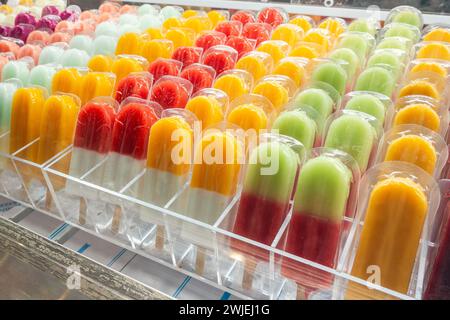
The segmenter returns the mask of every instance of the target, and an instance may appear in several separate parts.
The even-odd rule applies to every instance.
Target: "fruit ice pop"
[[[39,65],[37,66],[36,66],[30,71],[28,81],[29,85],[38,85],[45,88],[49,93],[51,91],[52,81],[53,77],[56,72],[56,67],[51,65]]]
[[[165,39],[171,41],[173,45],[173,48],[176,49],[179,47],[184,46],[190,46],[194,45],[195,32],[191,29],[185,28],[172,28],[167,31],[165,35]]]
[[[84,70],[80,70],[75,68],[65,68],[56,72],[52,80],[52,93],[62,92],[76,95],[80,95],[80,89],[84,73]]]
[[[131,73],[127,76],[120,80],[117,86],[115,94],[115,99],[119,104],[127,98],[132,97],[139,98],[145,100],[149,97],[153,81],[152,74],[145,72],[139,72],[135,73]]]
[[[437,25],[439,26],[432,26],[423,31],[425,32],[424,33],[423,40],[428,42],[429,41],[438,41],[443,42],[450,43],[450,29],[447,27],[441,26]]]
[[[177,60],[172,59],[168,59],[160,58],[150,63],[148,70],[153,76],[154,81],[160,80],[159,79],[163,76],[167,75],[174,76],[178,76],[183,66],[181,62]]]
[[[308,31],[305,35],[303,39],[304,42],[309,42],[314,44],[321,48],[321,54],[327,52],[331,49],[332,45],[332,37],[330,33],[327,29],[316,28]]]
[[[226,93],[231,101],[245,94],[249,93],[251,89],[253,84],[253,80],[251,75],[247,72],[243,70],[236,69],[226,71],[217,77],[214,83],[214,88],[219,89]]]
[[[86,67],[88,62],[90,58],[88,54],[85,51],[77,49],[68,49],[63,52],[63,53],[59,60],[59,62],[62,66],[67,67]]]
[[[219,75],[223,72],[234,68],[238,56],[238,52],[234,49],[228,46],[218,45],[219,46],[214,46],[208,49],[203,55],[202,59],[202,63],[211,67],[215,70],[217,75]]]
[[[384,39],[379,42],[376,48],[379,49],[396,49],[401,50],[405,52],[410,49],[412,45],[412,41],[409,39],[402,37],[389,37]]]
[[[220,122],[224,119],[224,114],[228,106],[228,96],[222,91],[217,89],[209,88],[198,90],[188,102],[186,106],[186,109],[193,113],[202,124],[202,128],[205,129]]]
[[[281,24],[286,22],[288,17],[286,12],[278,8],[268,7],[263,9],[258,13],[257,17],[257,21],[261,23],[266,23],[272,26],[272,27],[276,27]]]
[[[192,92],[195,93],[202,89],[211,87],[213,83],[216,74],[214,68],[198,63],[194,63],[184,68],[180,75],[180,77],[189,81],[193,86]]]
[[[193,47],[178,47],[174,52],[172,56],[172,59],[180,61],[183,65],[183,67],[186,67],[190,65],[195,63],[199,63],[202,55],[203,51],[201,48]]]
[[[303,29],[298,26],[297,25],[288,23],[289,24],[282,24],[276,27],[273,31],[271,36],[271,40],[278,40],[285,41],[290,47],[294,47],[303,37]]]
[[[13,97],[16,91],[21,85],[20,81],[11,80],[4,82],[0,83],[0,134],[4,134],[10,130],[11,117],[11,113]]]
[[[395,82],[394,78],[389,70],[383,67],[379,66],[368,67],[365,71],[363,71],[356,81],[355,90],[362,91],[370,91],[379,93],[390,97],[395,89]]]
[[[42,48],[40,45],[32,44],[25,44],[25,45],[21,47],[17,53],[17,59],[20,59],[26,57],[31,57],[33,60],[34,64],[38,64],[39,56],[41,52]]]
[[[237,51],[238,53],[238,59],[239,59],[244,55],[254,50],[256,43],[254,40],[245,38],[246,37],[238,36],[230,36],[227,40],[225,44],[226,45],[231,47]]]
[[[38,164],[42,164],[50,159],[66,148],[72,143],[77,116],[79,109],[79,100],[77,97],[65,94],[53,95],[48,98],[43,106],[40,131],[37,157],[35,160]]]
[[[70,40],[69,45],[70,48],[75,48],[84,51],[90,55],[93,53],[93,39],[87,35],[76,35]]]
[[[207,15],[197,15],[199,16],[190,17],[184,20],[183,23],[183,27],[191,29],[196,33],[201,33],[202,31],[211,30],[213,26]]]
[[[295,84],[297,88],[301,87],[306,81],[306,75],[307,73],[306,68],[309,60],[295,57],[287,57],[280,60],[274,69],[273,74],[277,75],[281,75],[289,77]]]
[[[314,144],[316,138],[316,134],[317,128],[316,124],[304,111],[300,110],[290,110],[282,113],[276,118],[272,126],[272,130],[277,130],[280,134],[291,137],[302,143],[305,149],[310,151]]]
[[[370,276],[367,272],[371,266],[378,266],[381,273],[379,285],[402,293],[407,293],[419,244],[420,238],[428,208],[427,199],[422,186],[408,178],[398,177],[391,177],[377,182],[370,191],[364,222],[356,254],[351,271],[352,275],[367,281]]]
[[[301,170],[294,199],[294,211],[288,229],[285,250],[290,253],[331,268],[335,267],[338,256],[343,220],[347,213],[347,208],[350,208],[352,184],[357,187],[357,173],[352,172],[352,168],[349,163],[348,155],[338,155],[328,152],[308,159]],[[301,286],[311,287],[324,286],[330,283],[325,279],[329,276],[324,274],[320,279],[304,277],[308,272],[301,272],[306,266],[284,257],[282,264],[282,274],[294,280]]]
[[[311,60],[319,57],[320,56],[323,49],[321,46],[314,43],[308,42],[302,42],[298,44],[293,48],[292,49],[289,54],[292,57],[297,57],[301,58],[310,59]]]
[[[54,44],[56,45],[45,46],[47,47],[43,48],[39,57],[39,64],[49,64],[53,63],[54,64],[58,62],[64,51],[64,50],[63,46],[61,46]]]
[[[172,41],[165,39],[153,39],[148,41],[144,41],[140,55],[144,57],[149,63],[159,58],[169,58],[173,55],[174,49],[174,45]]]
[[[269,24],[263,23],[247,23],[244,27],[242,32],[242,36],[256,41],[256,45],[259,45],[261,43],[270,39],[272,28]]]
[[[262,77],[269,74],[273,68],[273,59],[268,53],[264,52],[252,51],[245,55],[239,59],[236,65],[236,69],[244,70],[250,73],[255,81],[259,80]]]
[[[415,43],[419,40],[420,36],[420,31],[417,27],[410,25],[402,23],[401,23],[394,22],[387,25],[382,29],[381,34],[385,37],[383,38],[398,37],[402,37],[410,40]]]
[[[415,27],[421,30],[423,26],[423,20],[422,13],[417,9],[413,7],[409,6],[399,6],[392,9],[386,19],[386,24],[393,23],[402,23],[410,25]]]
[[[127,32],[129,33],[124,33],[119,39],[117,43],[115,53],[116,55],[125,54],[135,54],[133,55],[140,54],[140,53],[142,49],[143,41],[141,35],[131,32]]]
[[[389,49],[387,50],[376,50],[372,56],[369,59],[367,63],[367,67],[377,66],[387,66],[392,72],[396,80],[401,73],[403,69],[404,65],[402,60],[404,59],[403,52],[396,50]]]
[[[222,10],[212,10],[207,13],[207,15],[211,22],[213,27],[217,26],[220,22],[225,21],[229,19],[229,12]]]
[[[224,33],[216,31],[207,31],[203,33],[197,38],[197,39],[195,43],[196,47],[202,48],[204,52],[205,51],[214,46],[219,45],[224,45],[227,39],[227,37]]]
[[[324,61],[315,68],[310,79],[315,83],[319,84],[323,83],[327,86],[331,86],[341,97],[345,92],[348,78],[346,72],[339,62],[337,63],[333,61]]]
[[[153,85],[151,96],[151,100],[157,102],[161,107],[165,109],[172,108],[184,108],[189,99],[193,89],[193,85],[189,81],[185,79],[180,77],[168,76],[163,76]]]
[[[386,107],[382,100],[380,100],[384,97],[368,92],[363,92],[360,94],[354,95],[350,98],[346,104],[345,109],[348,110],[353,110],[365,113],[376,118],[381,126],[384,124],[386,113]]]
[[[248,23],[252,23],[256,22],[255,16],[253,12],[244,10],[238,10],[240,11],[236,11],[230,18],[230,20],[235,21],[240,21],[244,26]]]
[[[408,72],[409,78],[416,79],[420,77],[424,77],[425,78],[430,77],[432,78],[436,76],[438,77],[445,78],[448,76],[448,65],[437,60],[418,59],[411,61]]]
[[[318,28],[327,30],[333,35],[334,39],[344,32],[347,26],[345,21],[343,19],[339,18],[325,18],[318,26]]]
[[[114,55],[116,46],[117,46],[117,39],[113,37],[107,36],[100,36],[96,38],[95,38],[93,42],[93,49],[92,54],[93,54]]]
[[[29,88],[21,88],[17,89],[13,97],[11,112],[10,131],[10,136],[9,153],[11,154],[19,150],[39,137],[41,122],[43,108],[45,101],[45,94],[43,90],[39,88],[31,87]],[[37,148],[33,148],[28,151],[26,157],[31,160],[36,159],[37,153]]]
[[[233,20],[231,21],[225,21],[220,23],[216,26],[215,31],[224,34],[228,37],[233,36],[240,36],[242,31],[243,27],[242,23],[239,21]]]
[[[344,34],[339,38],[338,42],[337,47],[342,48],[346,48],[350,49],[356,53],[361,61],[364,62],[371,48],[370,40],[370,36],[356,32],[354,33],[350,32]],[[374,42],[373,38],[372,39]]]
[[[440,118],[434,107],[428,104],[424,103],[413,103],[403,107],[396,112],[394,119],[394,125],[414,124],[423,126],[432,130],[436,132],[440,132]]]
[[[298,172],[300,168],[300,159],[299,154],[303,148],[299,142],[287,137],[272,135],[272,139],[260,143],[251,153],[245,175],[242,194],[240,199],[233,229],[234,233],[266,245],[271,245],[275,238],[288,213]],[[254,246],[232,238],[231,247],[247,255],[251,255],[260,260],[268,259],[267,251],[258,249]]]
[[[426,42],[418,45],[416,49],[416,58],[421,59],[437,59],[441,60],[450,61],[450,45],[446,43],[438,42]]]
[[[10,61],[5,64],[2,69],[2,81],[6,81],[6,80],[14,78],[19,79],[25,86],[28,82],[29,72],[32,65],[32,61],[25,58],[21,60],[16,60]]]
[[[288,55],[290,48],[288,44],[284,41],[276,40],[269,40],[263,42],[258,45],[257,50],[261,52],[265,52],[271,55],[273,59],[275,64],[280,60],[284,58]]]
[[[145,166],[145,160],[147,156],[147,149],[149,133],[151,126],[158,120],[161,109],[158,104],[135,98],[129,98],[122,103],[114,123],[112,134],[111,151],[104,170],[102,185],[111,190],[118,191],[134,178]]]
[[[284,107],[295,92],[295,85],[293,81],[289,78],[285,76],[279,75],[274,75],[272,76],[266,76],[260,79],[253,89],[253,93],[261,95],[267,98],[273,105],[277,110],[281,110]]]
[[[79,97],[81,99],[81,103],[84,104],[96,97],[104,96],[105,97],[113,95],[115,84],[115,76],[113,73],[97,72],[89,72],[84,76],[83,76],[80,88]]]
[[[317,130],[319,135],[322,135],[323,128],[326,120],[333,111],[334,103],[333,101],[327,93],[327,92],[321,89],[310,88],[303,91],[296,96],[293,100],[293,106],[300,108],[303,106],[308,106],[315,110],[317,114],[313,118],[317,124]]]
[[[329,126],[324,145],[325,147],[337,149],[347,153],[355,159],[361,172],[365,172],[367,168],[375,143],[376,137],[376,133],[374,128],[370,122],[376,120],[373,117],[356,111],[344,111],[341,115],[334,119]]]
[[[375,36],[376,30],[377,32],[375,23],[371,22],[370,20],[362,19],[356,19],[351,22],[348,27],[347,30],[351,32],[362,32],[367,33],[373,36]]]
[[[348,48],[339,48],[335,50],[330,54],[329,58],[337,62],[342,61],[346,62],[345,63],[340,65],[345,69],[345,70],[349,79],[353,79],[357,71],[360,67],[360,60],[356,53],[352,50]]]
[[[399,98],[414,95],[420,95],[428,97],[435,99],[439,101],[441,99],[441,95],[438,90],[436,86],[432,83],[425,79],[419,79],[412,81],[401,88],[398,95]]]
[[[98,72],[111,72],[112,69],[113,59],[111,56],[99,54],[98,55],[94,55],[89,61],[87,67],[93,71]]]
[[[124,55],[122,56],[118,56],[116,60],[112,64],[111,70],[116,76],[116,83],[118,83],[125,77],[131,73],[136,72],[143,72],[146,67],[146,62],[141,57],[137,56],[132,56]]]

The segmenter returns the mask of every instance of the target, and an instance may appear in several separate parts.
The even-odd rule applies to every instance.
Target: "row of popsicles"
[[[56,0],[39,0],[35,1],[31,0],[22,0],[16,1],[12,0],[14,1],[9,1],[5,4],[0,5],[0,24],[3,25],[13,26],[15,23],[17,15],[23,13],[27,13],[31,12],[35,18],[39,18],[43,16],[56,13],[58,9],[58,13],[63,11],[66,9],[67,5],[66,1]]]

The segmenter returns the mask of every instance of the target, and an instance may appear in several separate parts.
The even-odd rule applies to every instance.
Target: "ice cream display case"
[[[248,299],[333,299],[450,299],[448,268],[448,134],[449,118],[450,26],[444,24],[450,12],[446,5],[431,1],[380,2],[360,1],[298,1],[284,2],[175,0],[149,3],[145,1],[107,2],[49,0],[10,2],[0,7],[0,32],[0,194],[26,208],[30,208],[206,284]],[[146,289],[140,291],[128,298],[142,298]],[[115,298],[107,294],[96,298]]]

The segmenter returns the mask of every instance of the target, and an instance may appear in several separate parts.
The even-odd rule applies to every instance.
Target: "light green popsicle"
[[[15,78],[20,80],[24,85],[28,83],[29,72],[28,63],[24,61],[9,61],[9,62],[5,64],[2,70],[2,81],[6,81],[6,80]]]
[[[89,56],[85,51],[77,49],[67,49],[62,55],[60,61],[61,65],[65,67],[86,67],[89,60]]]
[[[375,66],[366,69],[359,77],[356,83],[355,90],[358,91],[368,91],[377,92],[385,95],[389,97],[392,95],[394,88],[395,84],[395,80],[391,72],[387,69],[383,67]]]
[[[281,113],[274,122],[272,128],[278,130],[279,134],[289,136],[297,140],[302,143],[306,150],[309,150],[313,147],[316,135],[316,125],[314,121],[303,111],[299,110],[292,110]]]
[[[374,24],[369,22],[368,20],[362,19],[355,19],[348,27],[348,31],[361,32],[367,33],[371,35],[375,35],[376,31]]]
[[[38,85],[47,89],[48,92],[51,92],[51,85],[53,76],[56,72],[55,67],[54,67],[50,65],[38,65],[31,70],[29,77],[29,84],[32,85]]]
[[[401,70],[402,63],[401,62],[399,56],[394,53],[390,51],[384,50],[373,53],[367,64],[367,67],[377,66],[381,66],[385,65],[389,67],[392,71],[395,77],[396,78],[397,78]]]
[[[352,176],[351,171],[337,158],[324,155],[308,160],[303,166],[300,172],[294,203],[295,211],[320,217],[329,220],[340,221],[344,215],[348,197],[350,192],[350,187]]]
[[[376,118],[379,122],[382,127],[385,117],[385,107],[383,103],[378,98],[373,95],[369,94],[362,94],[352,97],[347,103],[345,109],[349,110],[353,110],[363,112],[372,116]]]
[[[419,40],[420,33],[417,28],[414,27],[410,25],[401,23],[392,23],[384,34],[385,38],[394,37],[403,37],[409,39],[415,43]]]
[[[400,11],[395,14],[392,19],[392,22],[395,22],[408,24],[416,27],[420,29],[422,28],[423,24],[422,20],[420,16],[417,12],[406,10],[402,11]]]
[[[362,173],[366,170],[372,150],[375,134],[375,130],[368,121],[359,115],[355,114],[344,114],[333,121],[329,127],[324,146],[330,148],[341,150],[351,155],[357,162]]]
[[[369,45],[368,41],[364,35],[363,34],[355,33],[349,33],[351,34],[346,34],[340,41],[338,46],[342,48],[346,48],[350,49],[356,53],[361,61],[364,61],[367,55],[369,49]]]
[[[297,107],[308,106],[316,111],[315,115],[308,115],[316,121],[317,125],[317,132],[321,135],[325,121],[332,112],[333,110],[333,101],[327,93],[323,90],[314,88],[310,88],[303,91],[296,96],[294,100],[294,105]]]
[[[402,37],[390,37],[384,39],[380,42],[379,43],[376,48],[379,49],[398,49],[403,51],[405,52],[410,48],[409,41],[411,41],[407,39]]]
[[[89,36],[85,35],[76,35],[71,39],[69,43],[69,47],[72,48],[82,50],[89,54],[92,54],[93,50],[93,41]]]
[[[355,76],[356,71],[360,64],[360,62],[359,58],[354,51],[348,48],[338,48],[331,53],[329,57],[334,60],[338,62],[340,60],[341,60],[347,63],[343,64],[342,63],[342,67],[346,70],[348,78],[353,78],[354,74]]]
[[[280,201],[281,203],[285,202],[287,197],[291,194],[295,180],[298,164],[298,156],[291,147],[286,144],[275,141],[271,141],[262,143],[251,152],[244,181],[244,191],[267,198]]]
[[[347,76],[346,72],[338,63],[332,62],[326,62],[321,64],[316,67],[312,74],[312,81],[320,82],[325,83],[331,86],[342,96],[345,92],[346,88]]]
[[[19,81],[15,82],[4,82],[0,83],[0,135],[8,131],[9,131],[10,125],[11,112],[12,102],[13,96],[16,90],[21,86]]]
[[[57,63],[63,54],[65,50],[61,47],[57,46],[48,46],[44,48],[43,49],[39,57],[39,64],[52,64]]]

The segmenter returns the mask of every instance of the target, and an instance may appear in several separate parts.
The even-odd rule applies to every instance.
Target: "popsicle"
[[[441,62],[433,60],[428,60],[424,59],[426,60],[415,60],[412,62],[413,66],[411,67],[409,71],[409,75],[414,78],[422,75],[427,76],[431,73],[431,74],[435,74],[439,76],[439,77],[446,78],[448,74],[447,70],[446,65],[441,63]]]
[[[363,71],[356,81],[355,90],[362,91],[370,91],[380,93],[390,97],[394,90],[395,86],[395,82],[394,78],[389,70],[383,67],[379,66],[368,67],[365,71]]]
[[[269,40],[270,38],[271,33],[272,29],[270,25],[265,23],[254,23],[250,22],[246,24],[245,25],[242,31],[242,36],[243,36],[249,39],[252,39],[256,41],[256,45],[258,45],[262,42]]]
[[[390,23],[394,22],[407,24],[419,28],[417,29],[422,29],[423,25],[423,21],[422,14],[419,10],[413,7],[409,6],[400,6],[391,10],[386,20],[386,23]]]
[[[216,10],[212,10],[207,13],[207,15],[211,22],[213,27],[217,26],[220,22],[228,20],[229,16],[229,13],[226,11]]]
[[[154,81],[155,81],[159,80],[162,76],[167,75],[174,76],[178,76],[183,66],[181,62],[177,60],[169,59],[159,58],[154,61],[150,63],[148,70],[153,76]]]
[[[38,64],[39,56],[41,52],[42,48],[40,45],[30,44],[25,44],[25,45],[21,47],[17,53],[17,59],[20,59],[26,57],[30,57],[32,58],[35,65]]]
[[[140,35],[136,33],[129,32],[122,35],[121,35],[117,43],[116,49],[115,52],[116,55],[125,54],[140,54],[140,53],[142,49],[143,41]]]
[[[228,122],[236,125],[246,131],[252,130],[252,134],[253,133],[259,134],[261,130],[266,129],[269,127],[271,119],[269,117],[274,113],[264,109],[259,105],[252,103],[244,103],[242,100],[242,103],[234,103],[233,107],[229,112],[227,116],[227,120]]]
[[[26,42],[28,35],[36,28],[32,25],[28,24],[21,24],[14,26],[11,31],[10,34],[11,37],[18,39],[24,42]]]
[[[310,42],[302,42],[292,49],[289,54],[292,57],[296,57],[309,59],[311,60],[317,58],[321,55],[322,48],[318,45]]]
[[[328,267],[334,268],[337,262],[343,219],[347,214],[346,210],[350,197],[353,178],[351,169],[340,160],[344,159],[328,154],[323,154],[306,161],[300,173],[294,200],[294,211],[289,225],[285,247],[285,251],[297,256],[301,257]],[[330,283],[330,275],[316,270],[307,270],[311,268],[289,259],[285,258],[282,261],[282,274],[296,281],[298,288],[298,294],[308,288],[329,287]]]
[[[278,40],[285,41],[290,47],[294,47],[303,37],[303,29],[298,26],[294,24],[289,23],[287,24],[282,24],[276,27],[273,31],[271,36],[271,40]]]
[[[19,60],[15,61],[15,60],[7,62],[3,67],[2,70],[2,81],[6,81],[6,80],[14,78],[19,79],[25,86],[28,82],[28,79],[30,70],[29,69],[31,65],[30,64],[31,61],[27,59],[22,59],[24,60]]]
[[[319,135],[322,135],[323,128],[326,120],[333,110],[334,105],[333,101],[327,93],[327,92],[321,89],[311,88],[305,90],[300,93],[294,98],[293,105],[300,108],[303,106],[308,106],[315,110],[317,114],[313,118],[317,124],[317,131]]]
[[[357,71],[360,67],[360,60],[359,58],[353,50],[346,48],[339,48],[335,50],[330,54],[329,58],[337,62],[342,61],[346,62],[345,63],[340,65],[345,69],[345,70],[349,79],[353,79]]]
[[[180,7],[174,6],[166,6],[160,9],[160,15],[166,19],[170,18],[171,17],[180,17],[183,11],[184,10]]]
[[[255,16],[253,12],[244,10],[238,10],[231,16],[230,20],[235,21],[240,21],[244,26],[248,23],[252,23],[256,22]]]
[[[231,47],[237,51],[238,53],[238,59],[239,59],[244,55],[254,50],[255,46],[255,41],[241,36],[229,36],[225,44],[226,45]]]
[[[118,30],[117,26],[114,22],[110,21],[104,21],[106,22],[99,23],[96,27],[95,32],[95,36],[96,38],[100,36],[109,36],[117,38],[118,36]]]
[[[260,81],[254,86],[253,93],[261,95],[267,98],[277,110],[281,110],[287,103],[295,90],[295,85],[289,77],[278,75],[273,76],[266,76],[260,79]]]
[[[262,77],[269,74],[273,68],[273,59],[268,53],[264,52],[252,51],[254,52],[250,52],[239,59],[236,65],[236,69],[240,69],[248,72],[252,75],[254,80],[258,80]]]
[[[60,92],[69,93],[76,95],[79,95],[83,76],[82,71],[75,68],[65,68],[56,72],[53,77],[52,82],[52,88],[51,92],[54,93]]]
[[[450,61],[450,48],[449,44],[440,42],[432,42],[428,43],[423,43],[418,49],[416,53],[416,58],[421,59],[437,59],[441,60]]]
[[[147,59],[149,63],[159,58],[169,58],[173,55],[174,49],[174,45],[172,41],[164,39],[153,39],[148,41],[144,41],[140,55]]]
[[[298,16],[294,16],[289,22],[291,24],[297,25],[303,29],[304,33],[308,32],[311,28],[312,29],[315,24],[314,21],[311,17],[302,15],[296,15]]]
[[[16,55],[20,47],[19,44],[13,41],[8,40],[4,39],[0,39],[0,52],[11,52],[15,55]]]
[[[316,67],[312,73],[311,80],[316,83],[324,83],[330,86],[341,96],[345,93],[348,78],[345,70],[340,64],[333,61],[325,61]]]
[[[1,82],[0,85],[0,134],[4,134],[10,130],[11,118],[11,113],[13,97],[16,91],[21,85],[20,81],[10,80],[12,81]]]
[[[240,199],[233,229],[234,233],[266,245],[271,245],[275,238],[289,211],[289,203],[292,197],[300,164],[299,156],[289,144],[301,148],[300,144],[293,139],[288,142],[274,140],[263,142],[251,152],[245,175],[242,194]],[[255,261],[248,258],[249,254],[257,260],[268,260],[268,251],[258,249],[254,246],[233,239],[230,244],[233,249],[243,253],[246,257],[246,271],[244,271],[242,286],[246,290],[251,289],[252,275],[254,268]]]
[[[401,50],[405,52],[410,49],[412,42],[411,40],[406,38],[400,37],[389,37],[384,39],[379,42],[376,48],[379,49],[396,49]]]
[[[203,51],[201,48],[193,47],[178,47],[174,52],[171,58],[179,61],[182,62],[184,68],[194,63],[199,63],[202,55]]]
[[[125,77],[131,73],[136,72],[140,72],[144,71],[145,65],[144,61],[143,61],[136,56],[119,56],[112,64],[111,70],[116,76],[116,83],[118,83]]]
[[[418,41],[420,36],[420,32],[419,29],[413,26],[407,24],[399,23],[395,23],[395,22],[390,24],[385,27],[384,37],[386,38],[395,37],[402,37],[410,40],[414,43]]]
[[[55,32],[50,35],[49,44],[60,43],[68,43],[70,40],[72,36],[73,35],[69,32]]]
[[[40,128],[39,141],[37,158],[33,160],[39,164],[42,164],[69,146],[72,142],[77,116],[79,109],[79,99],[70,95],[62,94],[60,95],[52,95],[45,101],[42,112],[41,124]]]
[[[11,154],[19,150],[39,137],[43,108],[45,101],[45,95],[42,89],[31,87],[29,88],[21,88],[17,89],[13,97],[11,112],[10,130],[9,153]],[[30,148],[25,156],[28,159],[32,161],[37,158],[37,148]]]
[[[336,38],[345,31],[346,27],[346,25],[345,21],[339,18],[327,18],[322,21],[318,26],[319,27],[317,28],[326,29]]]
[[[69,47],[85,51],[87,53],[90,55],[93,53],[93,42],[92,38],[86,35],[74,35],[76,36],[72,37],[69,43]]]
[[[202,63],[211,67],[215,70],[217,75],[219,75],[223,72],[234,68],[237,58],[238,54],[236,50],[228,46],[218,45],[219,46],[214,46],[208,49],[203,55],[202,59]]]
[[[193,89],[193,85],[189,81],[185,79],[180,77],[168,76],[163,76],[153,85],[151,96],[151,100],[157,102],[161,107],[165,109],[172,108],[184,108],[191,94]]]
[[[428,128],[434,131],[439,132],[440,128],[440,119],[438,113],[429,104],[421,103],[414,103],[406,106],[398,110],[394,118],[394,125],[411,124],[415,124],[423,126]]]
[[[292,80],[295,84],[297,88],[301,87],[306,81],[306,73],[307,75],[306,67],[308,63],[308,60],[302,58],[290,57],[286,57],[288,58],[281,59],[275,67],[273,73],[273,74],[286,76]]]
[[[353,33],[349,33],[343,34],[338,43],[338,47],[342,48],[346,48],[350,49],[356,53],[361,61],[365,61],[365,59],[370,49],[369,42],[365,34],[361,34],[357,32]]]
[[[193,86],[192,92],[195,93],[200,90],[204,88],[208,88],[212,86],[214,79],[216,74],[214,69],[211,67],[196,63],[188,66],[184,68],[180,75],[180,77],[189,81]]]
[[[242,23],[239,21],[234,20],[230,21],[224,21],[220,23],[215,27],[215,31],[218,32],[225,34],[227,38],[231,36],[240,36],[242,31],[243,27]]]
[[[84,104],[96,97],[100,97],[101,96],[105,97],[112,96],[114,91],[115,83],[115,76],[113,73],[97,72],[88,72],[82,79],[79,94],[80,99],[82,104]]]
[[[195,32],[191,29],[187,28],[170,28],[165,34],[165,39],[171,41],[173,45],[173,48],[176,49],[179,47],[191,46],[194,45]]]
[[[252,85],[252,79],[251,75],[247,72],[239,69],[233,69],[225,72],[218,76],[214,83],[214,88],[219,89],[226,93],[231,101],[241,96],[250,92]]]
[[[113,59],[111,56],[99,54],[98,55],[94,55],[89,61],[87,67],[91,70],[97,72],[111,72],[112,69]]]
[[[356,19],[351,22],[348,26],[347,30],[351,32],[362,32],[367,33],[373,36],[375,35],[376,31],[376,27],[374,23],[368,20],[364,19]]]
[[[423,226],[428,209],[427,198],[421,186],[408,178],[394,177],[377,182],[371,191],[358,247],[351,271],[352,275],[367,281],[370,276],[367,272],[370,266],[378,266],[381,273],[379,285],[402,293],[407,293]]]
[[[271,55],[273,59],[275,64],[280,60],[284,58],[288,55],[289,50],[289,46],[286,42],[277,40],[269,40],[263,42],[258,45],[257,50],[261,52],[265,52]]]
[[[197,92],[188,102],[185,109],[193,113],[202,124],[202,128],[205,129],[220,122],[224,119],[224,113],[228,105],[228,98],[226,94],[222,91],[217,89],[210,88],[206,89],[203,89]]]
[[[402,161],[412,163],[432,175],[434,172],[437,160],[437,156],[436,151],[432,143],[425,138],[414,134],[407,134],[396,139],[390,142],[385,154],[384,161]]]
[[[312,29],[308,31],[305,35],[303,39],[304,42],[309,42],[314,44],[321,48],[321,53],[324,53],[329,51],[332,45],[332,41],[330,32],[326,29],[322,29],[316,28],[317,29]]]
[[[115,94],[115,99],[119,104],[127,98],[130,97],[140,98],[141,99],[146,100],[149,96],[153,81],[152,75],[148,73],[144,72],[139,72],[137,73],[132,73],[125,77],[118,83]]]
[[[369,59],[367,63],[367,67],[376,66],[386,66],[390,68],[396,80],[402,70],[404,65],[401,60],[401,56],[400,56],[391,50],[377,50]]]
[[[195,31],[195,33],[199,33],[203,31],[210,30],[212,29],[212,24],[208,17],[205,15],[200,15],[198,16],[190,17],[184,20],[183,23],[183,27],[191,29]]]
[[[257,21],[262,23],[266,23],[272,26],[272,27],[276,27],[281,24],[287,21],[287,14],[281,9],[270,7],[266,7],[259,12],[257,16]]]
[[[88,62],[90,58],[88,54],[85,51],[77,49],[68,49],[63,52],[59,60],[59,63],[64,67],[86,67]]]
[[[435,99],[439,101],[442,98],[438,90],[434,84],[426,80],[419,79],[410,82],[399,90],[398,98],[413,95],[421,95],[429,97]]]
[[[290,110],[282,113],[277,117],[272,126],[272,130],[278,130],[279,134],[291,137],[302,143],[305,149],[310,151],[314,144],[316,138],[316,134],[317,128],[316,124],[304,111],[300,110]]]
[[[43,87],[49,92],[51,91],[53,77],[56,72],[56,68],[54,66],[48,65],[39,65],[30,70],[28,81],[29,85],[37,85]]]
[[[365,172],[369,163],[376,137],[376,133],[369,121],[371,117],[364,117],[365,114],[354,111],[352,112],[344,113],[340,116],[331,122],[330,126],[329,126],[324,145],[325,147],[337,149],[345,152],[352,156],[357,162],[361,172]]]
[[[188,181],[189,174],[192,161],[193,131],[187,119],[179,114],[169,114],[165,117],[163,117],[154,123],[150,130],[147,154],[146,169],[138,190],[138,198],[147,202],[161,206],[164,206]],[[161,222],[161,217],[155,217],[151,210],[144,208],[140,208],[140,214],[141,220],[157,224],[157,230],[155,244],[156,249],[163,249],[165,240],[164,224],[158,223]],[[180,160],[173,157],[174,151],[180,144],[187,147],[180,156]],[[173,139],[173,135],[177,135],[178,139]]]
[[[205,51],[214,46],[219,45],[224,45],[227,39],[227,37],[224,33],[216,31],[207,31],[203,33],[196,39],[195,44],[196,45],[194,46],[202,48],[204,52]]]
[[[450,43],[450,30],[447,28],[442,27],[442,28],[438,26],[439,27],[434,28],[425,34],[423,38],[424,41],[438,41],[443,42]]]
[[[384,124],[386,110],[385,106],[381,100],[373,94],[367,93],[363,93],[352,97],[347,103],[345,107],[346,110],[353,110],[363,112],[376,118],[381,126]]]

